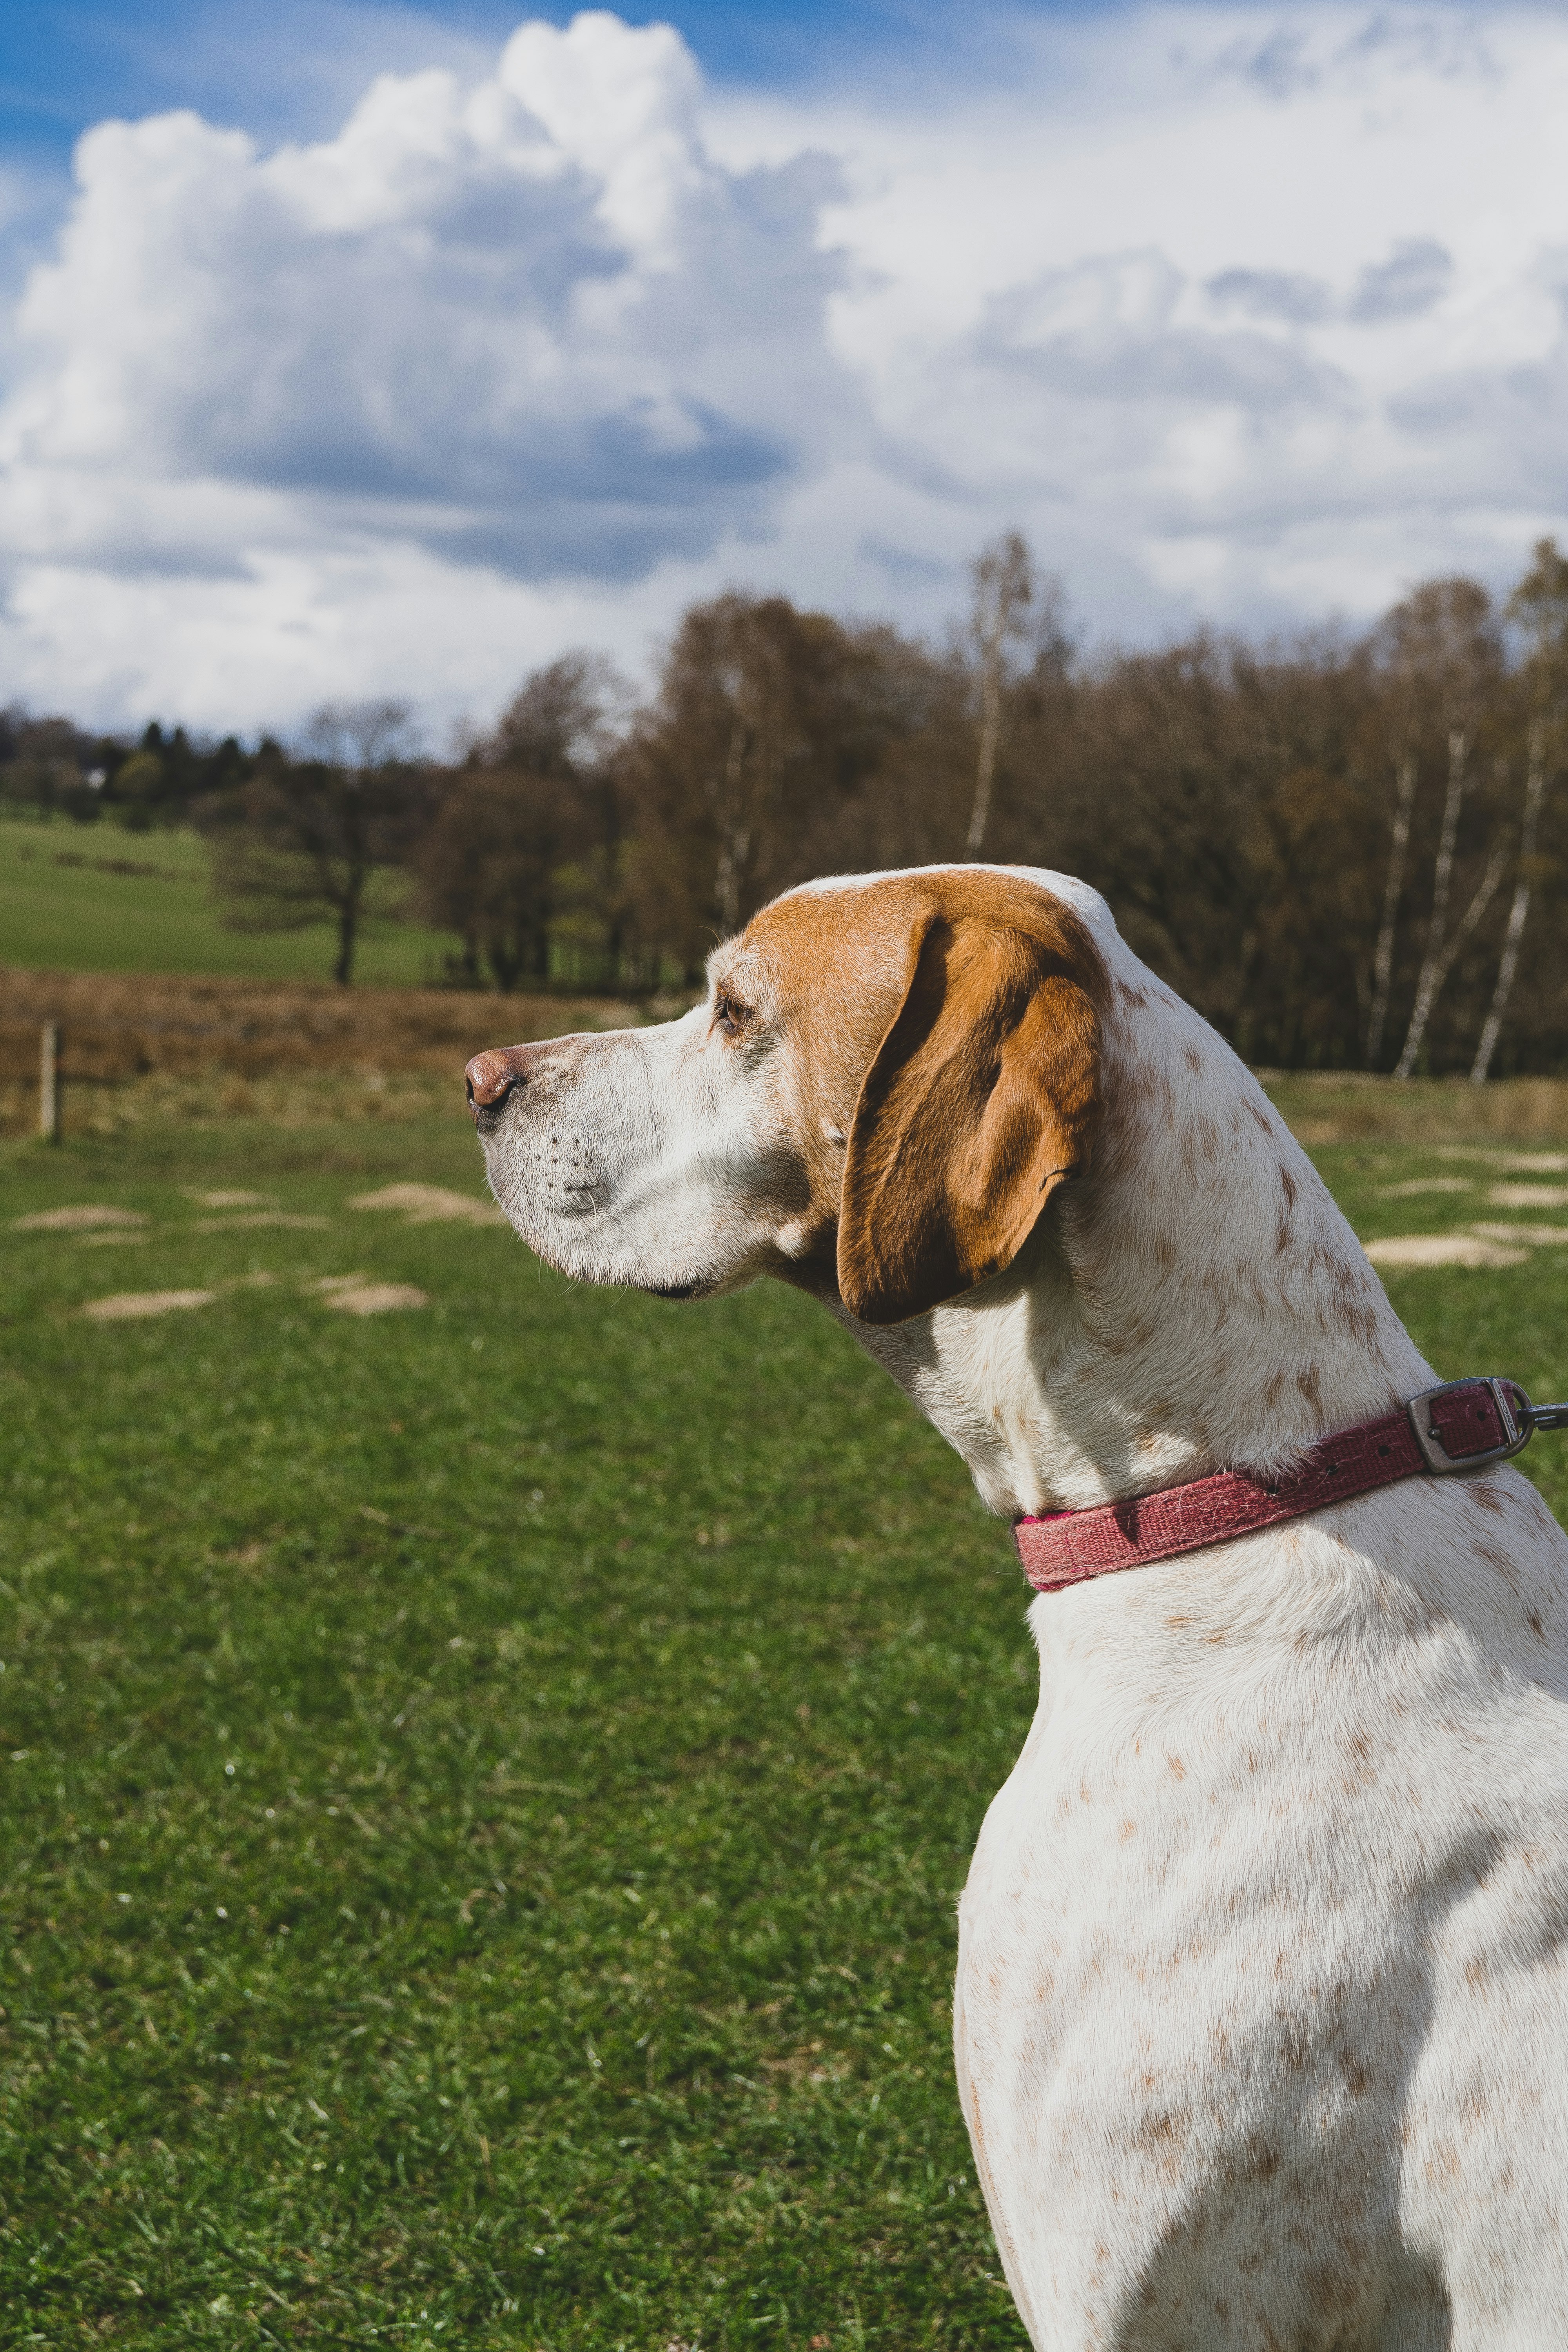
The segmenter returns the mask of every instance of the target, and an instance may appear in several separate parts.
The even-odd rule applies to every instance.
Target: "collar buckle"
[[[1511,1458],[1522,1451],[1536,1426],[1557,1425],[1546,1418],[1551,1407],[1537,1412],[1517,1383],[1491,1377],[1467,1380],[1443,1384],[1410,1399],[1407,1409],[1412,1432],[1429,1473],[1443,1477]],[[1462,1453],[1451,1452],[1431,1412],[1436,1402],[1462,1391],[1474,1392],[1481,1388],[1489,1393],[1504,1438],[1502,1444]]]

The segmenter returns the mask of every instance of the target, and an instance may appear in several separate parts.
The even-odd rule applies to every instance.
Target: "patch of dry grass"
[[[647,1017],[635,1005],[602,999],[495,995],[460,991],[337,987],[182,976],[71,973],[0,969],[0,1131],[25,1132],[37,1122],[40,1026],[51,1018],[61,1024],[68,1117],[101,1132],[100,1093],[150,1080],[134,1108],[117,1105],[107,1110],[111,1129],[129,1118],[250,1113],[295,1125],[309,1097],[278,1096],[269,1080],[293,1090],[300,1078],[325,1075],[355,1079],[365,1097],[398,1092],[405,1105],[390,1115],[406,1117],[406,1080],[418,1074],[460,1089],[462,1066],[472,1053],[492,1044],[531,1041],[572,1030],[624,1027]],[[339,1087],[335,1117],[342,1117],[349,1090]],[[418,1117],[432,1108],[428,1090],[419,1099]],[[366,1101],[363,1116],[386,1115]]]
[[[247,1118],[287,1128],[350,1120],[402,1123],[461,1107],[463,1063],[483,1046],[661,1020],[685,1008],[686,998],[643,1006],[605,999],[371,987],[360,989],[216,978],[47,972],[0,968],[0,1134],[26,1134],[37,1128],[39,1025],[48,1018],[63,1024],[67,1131],[107,1136],[146,1125]],[[1559,1142],[1568,1139],[1568,1078],[1511,1078],[1475,1088],[1463,1079],[1394,1081],[1364,1074],[1258,1073],[1298,1139],[1311,1147],[1373,1141],[1416,1145],[1447,1141]]]
[[[184,1076],[158,1073],[110,1082],[72,1081],[67,1086],[64,1118],[66,1139],[113,1139],[144,1131],[202,1129],[223,1131],[239,1120],[289,1130],[342,1125],[404,1127],[447,1116],[468,1124],[460,1066],[441,1076],[426,1071],[397,1073],[369,1085],[360,1074],[306,1070],[247,1080],[217,1072]],[[30,1136],[37,1130],[37,1083],[0,1082],[0,1136]]]
[[[1477,1087],[1464,1079],[1417,1079],[1398,1083],[1387,1077],[1358,1073],[1307,1074],[1265,1071],[1258,1073],[1272,1100],[1300,1141],[1312,1148],[1363,1141],[1416,1144],[1478,1139],[1526,1142],[1568,1139],[1568,1080],[1544,1077],[1500,1080]]]

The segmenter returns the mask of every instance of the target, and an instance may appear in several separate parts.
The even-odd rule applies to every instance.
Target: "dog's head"
[[[545,1260],[575,1276],[683,1297],[713,1293],[769,1271],[837,1297],[863,1323],[894,1324],[961,1295],[1011,1265],[1056,1188],[1086,1168],[1100,1105],[1102,961],[1086,923],[1063,897],[1008,869],[955,867],[808,886],[778,899],[710,958],[708,1001],[662,1028],[576,1036],[479,1055],[468,1067],[469,1097],[496,1196],[520,1233]]]

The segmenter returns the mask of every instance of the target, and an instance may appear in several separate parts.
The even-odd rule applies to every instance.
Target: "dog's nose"
[[[475,1055],[466,1066],[467,1097],[472,1112],[499,1108],[513,1089],[525,1081],[518,1049],[492,1049]]]

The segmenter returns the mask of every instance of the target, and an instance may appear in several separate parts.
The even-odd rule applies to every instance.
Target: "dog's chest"
[[[1278,1684],[1131,1731],[1081,1701],[1041,1714],[1017,1769],[988,1814],[962,1906],[956,2039],[965,2107],[1009,2276],[1039,2342],[1125,2347],[1152,2342],[1379,2344],[1391,2294],[1413,2314],[1431,2304],[1436,2345],[1444,2289],[1407,2242],[1411,2084],[1442,2037],[1491,1909],[1522,1918],[1518,1891],[1500,1893],[1507,1834],[1480,1819],[1446,1743],[1474,1744],[1475,1726],[1409,1719],[1357,1694],[1296,1694]],[[1568,1853],[1545,1858],[1536,1843],[1535,1936],[1543,1949],[1568,1921]]]

